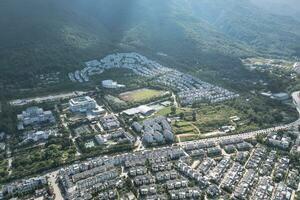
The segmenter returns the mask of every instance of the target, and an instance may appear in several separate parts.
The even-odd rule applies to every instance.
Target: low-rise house
[[[156,173],[155,177],[156,177],[157,182],[172,180],[177,178],[178,177],[178,173],[174,170],[170,170],[172,171],[165,171]]]
[[[231,165],[231,161],[230,157],[224,157],[217,165],[212,171],[211,170],[208,176],[208,179],[214,182],[214,183],[218,183],[224,175],[227,170],[230,166]]]
[[[155,182],[155,177],[151,176],[153,175],[148,174],[146,175],[142,175],[134,177],[134,182],[136,186],[146,185],[150,184],[154,184]]]
[[[129,174],[130,176],[134,176],[145,175],[147,172],[148,171],[146,167],[140,166],[136,167],[133,167],[129,169]]]
[[[269,154],[268,156],[263,162],[259,170],[259,174],[262,175],[270,175],[272,172],[273,168],[275,164],[276,156],[276,151],[272,150]]]
[[[276,164],[275,170],[274,173],[275,181],[277,181],[278,182],[283,180],[287,172],[289,164],[290,161],[288,157],[281,157]]]
[[[203,161],[199,166],[198,169],[198,171],[204,175],[208,174],[209,170],[213,168],[216,164],[215,160],[211,158],[207,157],[209,158],[207,158],[204,160]]]
[[[254,147],[249,143],[245,142],[241,142],[243,143],[236,144],[236,146],[237,150],[242,151],[248,151]]]
[[[273,184],[272,178],[271,177],[267,177],[263,176],[265,177],[260,177],[259,181],[258,182],[257,186],[254,192],[253,191],[253,196],[251,198],[254,200],[271,199],[274,187]]]
[[[212,148],[208,148],[207,151],[207,155],[213,157],[222,155],[222,150],[218,147],[210,147]]]
[[[139,190],[139,191],[142,196],[149,195],[153,195],[157,193],[157,190],[156,185],[152,184],[153,185],[142,185]]]
[[[282,182],[280,182],[277,186],[274,193],[273,199],[276,200],[290,200],[292,196],[292,189],[288,187]]]
[[[4,196],[9,195],[16,195],[29,192],[34,191],[34,190],[44,186],[47,185],[47,181],[46,177],[42,176],[38,177],[27,179],[22,180],[5,185],[2,188],[2,192]]]
[[[235,146],[231,144],[232,145],[227,145],[222,148],[224,149],[226,153],[230,154],[235,152],[236,151]]]
[[[239,182],[242,177],[243,173],[243,169],[242,165],[236,162],[233,165],[230,169],[225,176],[225,178],[223,179],[221,187],[226,191],[231,193],[235,187],[238,182]]]
[[[267,140],[268,144],[272,146],[272,147],[276,147],[284,150],[288,150],[291,144],[292,139],[286,134],[285,134],[282,136],[279,135],[275,133],[272,133],[268,135]]]
[[[234,199],[244,200],[248,199],[248,195],[250,194],[251,189],[253,186],[255,182],[257,177],[256,174],[255,170],[251,169],[248,169],[245,174],[241,180],[236,188],[235,188],[233,196],[234,196]]]
[[[295,189],[298,189],[298,186],[300,177],[299,170],[295,169],[291,169],[293,170],[290,170],[287,177],[287,181],[286,182],[288,187]]]
[[[221,193],[221,192],[218,186],[214,184],[210,185],[207,189],[207,196],[210,198],[217,198]]]
[[[255,169],[261,164],[262,160],[266,155],[267,151],[265,147],[259,147],[254,149],[252,154],[248,161],[247,166],[246,164],[246,168],[251,169],[249,168],[254,169]]]
[[[182,188],[188,187],[188,180],[184,179],[179,179],[175,180],[170,180],[166,182],[166,188],[169,190],[177,189]]]
[[[169,190],[170,197],[172,200],[176,200],[191,199],[197,199],[199,198],[201,193],[200,192],[199,188],[195,187],[193,188],[185,188],[177,190]]]

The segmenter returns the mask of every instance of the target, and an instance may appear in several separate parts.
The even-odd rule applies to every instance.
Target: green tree
[[[176,114],[176,110],[178,109],[174,106],[172,106],[171,109],[171,114]]]
[[[197,121],[197,112],[194,110],[193,109],[192,115],[192,119],[193,121]]]

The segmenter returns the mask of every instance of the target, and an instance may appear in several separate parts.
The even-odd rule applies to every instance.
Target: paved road
[[[51,186],[53,187],[53,191],[55,195],[55,200],[64,200],[64,198],[63,197],[60,189],[57,182],[57,177],[58,171],[53,171],[55,172],[52,172],[46,175],[49,177],[48,181],[50,185]]]

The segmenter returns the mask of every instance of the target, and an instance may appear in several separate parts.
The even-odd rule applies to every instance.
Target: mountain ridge
[[[253,4],[248,0],[242,0],[238,2],[230,0],[221,1],[217,0],[187,0],[183,1],[177,0],[164,1],[154,0],[130,0],[126,1],[118,0],[74,0],[71,5],[68,0],[47,0],[43,1],[29,0],[25,2],[18,0],[2,0],[0,4],[0,26],[4,31],[0,33],[0,40],[2,48],[0,48],[0,68],[3,72],[0,78],[9,82],[21,81],[23,76],[33,76],[33,74],[54,71],[71,71],[81,66],[82,62],[92,58],[97,58],[115,52],[134,51],[168,61],[173,60],[170,64],[189,67],[202,66],[220,67],[236,64],[241,57],[258,56],[270,56],[283,57],[300,56],[300,23],[290,17],[271,14]],[[169,55],[169,59],[163,59],[155,54],[160,51]],[[7,80],[8,75],[13,81]]]

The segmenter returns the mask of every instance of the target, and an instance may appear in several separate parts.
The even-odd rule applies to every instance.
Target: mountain
[[[298,0],[251,0],[251,2],[255,4],[257,6],[264,9],[269,12],[274,14],[286,16],[294,17],[295,20],[300,20],[300,1]]]
[[[147,56],[159,59],[165,64],[180,67],[208,66],[213,68],[228,67],[232,65],[240,65],[239,57],[258,55],[277,56],[300,56],[300,23],[291,17],[272,14],[248,0],[137,0],[74,0],[70,1],[66,0],[1,0],[0,5],[0,58],[0,81],[0,85],[15,84],[19,83],[23,87],[30,82],[28,77],[32,77],[36,74],[58,71],[68,72],[80,67],[83,61],[104,56],[113,52],[136,51]],[[158,51],[167,54],[167,59],[157,55]],[[29,84],[34,85],[34,80]]]

